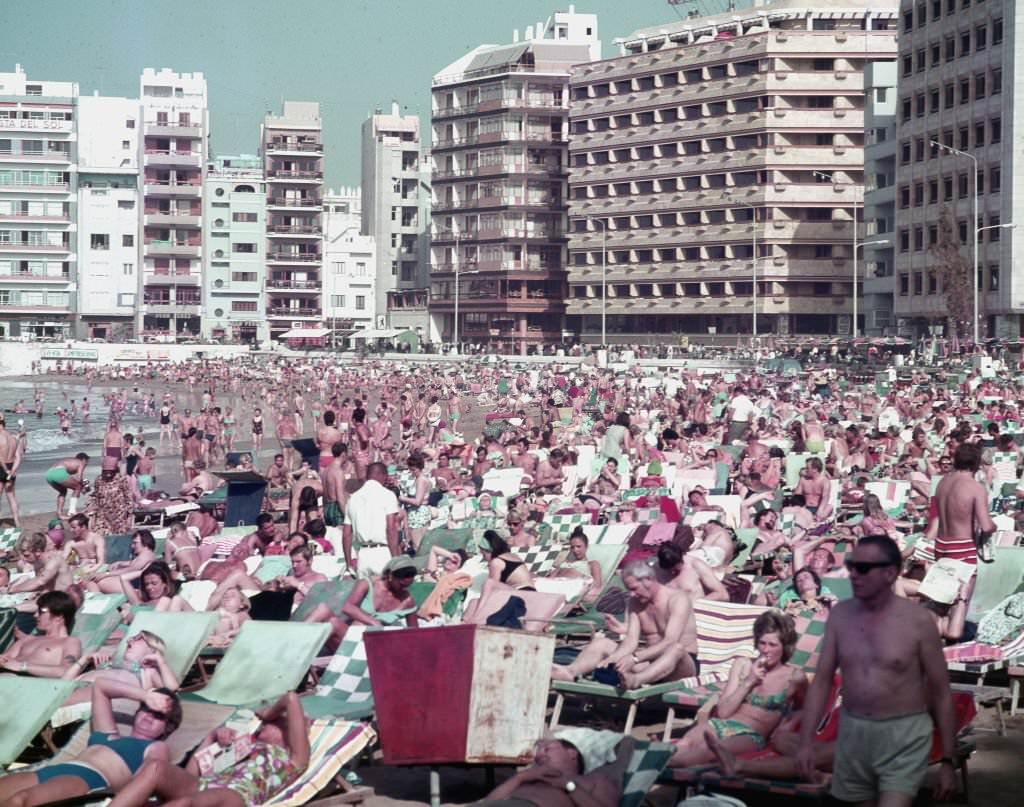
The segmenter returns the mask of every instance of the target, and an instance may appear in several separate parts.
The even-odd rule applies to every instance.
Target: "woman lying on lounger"
[[[713,761],[716,757],[707,739],[707,734],[713,734],[721,746],[736,754],[765,749],[771,734],[794,703],[801,703],[807,687],[807,680],[802,671],[786,663],[793,653],[798,638],[792,617],[777,611],[767,611],[758,617],[754,625],[754,644],[760,654],[756,660],[740,659],[733,662],[727,684],[719,699],[716,709],[717,715],[704,724],[697,723],[678,743],[669,765],[675,767],[687,767]]]
[[[297,778],[308,767],[310,751],[307,725],[298,696],[293,692],[283,696],[273,705],[256,713],[261,721],[253,733],[243,738],[224,726],[209,733],[184,770],[166,760],[147,760],[135,777],[112,801],[110,807],[141,807],[155,794],[164,802],[175,800],[174,804],[187,804],[193,807],[243,807],[263,804]],[[201,772],[200,761],[215,756],[205,751],[215,745],[227,749],[242,740],[251,751],[239,761],[221,770],[215,761],[208,772]]]
[[[101,677],[93,684],[91,730],[86,749],[69,762],[44,766],[37,771],[11,774],[0,779],[0,803],[8,807],[26,807],[57,802],[82,796],[93,792],[110,790],[118,793],[146,764],[167,764],[168,750],[164,741],[181,723],[181,706],[176,696],[167,689],[146,690],[136,685]],[[139,702],[129,735],[123,736],[118,732],[111,701],[116,698],[126,698]]]
[[[145,690],[164,688],[174,693],[180,686],[178,679],[167,663],[165,655],[166,645],[160,637],[149,631],[141,630],[128,638],[123,656],[120,660],[115,660],[114,655],[109,649],[86,654],[72,665],[63,677],[87,685],[93,684],[100,678],[114,680],[124,684],[137,686]],[[65,702],[64,706],[92,701],[92,686],[82,686],[73,692]],[[95,668],[85,673],[90,664]]]

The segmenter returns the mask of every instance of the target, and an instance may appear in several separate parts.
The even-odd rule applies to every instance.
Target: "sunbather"
[[[240,588],[235,587],[223,592],[220,600],[220,604],[217,610],[218,620],[207,642],[212,646],[221,647],[228,645],[237,635],[244,623],[248,621],[251,604],[248,597],[244,594]]]
[[[166,644],[160,637],[150,631],[142,630],[128,638],[124,654],[120,660],[115,661],[113,650],[105,649],[87,654],[73,663],[63,677],[84,684],[92,684],[101,677],[140,687],[145,690],[163,688],[176,693],[180,685],[176,676],[167,663],[165,656]],[[92,686],[82,686],[74,691],[65,702],[65,705],[88,702],[92,696]],[[91,671],[84,672],[90,664],[95,668]]]
[[[122,593],[122,577],[129,582],[138,580],[142,575],[143,570],[155,559],[155,538],[148,529],[140,529],[133,533],[131,543],[132,560],[113,563],[109,565],[107,574],[95,578],[85,583],[89,591],[108,593]]]
[[[76,604],[67,593],[59,591],[49,591],[40,596],[36,603],[37,630],[43,635],[21,635],[0,657],[0,669],[41,677],[61,678],[81,655],[81,644],[78,638],[70,635],[74,627]]]
[[[308,765],[310,752],[307,724],[298,696],[293,692],[283,696],[273,705],[258,712],[260,726],[244,741],[251,750],[240,761],[220,771],[201,772],[199,761],[203,750],[215,745],[227,748],[242,739],[229,729],[223,727],[209,733],[184,770],[164,759],[147,760],[129,785],[123,788],[111,803],[110,807],[142,807],[154,794],[166,803],[194,807],[245,807],[262,804],[297,778]]]
[[[792,655],[798,638],[791,617],[776,611],[767,611],[756,619],[754,626],[754,642],[759,654],[756,660],[740,659],[733,662],[727,684],[717,703],[717,716],[710,719],[706,725],[696,724],[676,745],[676,750],[669,762],[669,766],[686,767],[711,761],[716,757],[708,741],[708,734],[716,736],[723,746],[734,753],[765,749],[769,737],[792,704],[801,702],[807,686],[806,678],[801,670],[786,663]]]
[[[168,751],[164,741],[181,722],[181,706],[176,696],[168,690],[147,691],[138,686],[100,677],[93,687],[91,725],[88,747],[72,761],[43,767],[36,771],[12,774],[0,779],[0,803],[8,807],[31,807],[62,801],[100,791],[111,790],[116,793],[126,786],[145,764],[167,763]],[[131,733],[127,736],[121,736],[114,718],[112,702],[116,697],[136,700],[140,705],[133,718]]]
[[[596,561],[587,558],[587,553],[589,546],[589,540],[581,527],[577,527],[572,533],[569,543],[569,554],[565,560],[551,571],[549,577],[585,578],[588,582],[581,598],[585,602],[592,602],[596,599],[603,587],[603,578],[600,564]]]
[[[201,564],[201,560],[197,540],[184,523],[176,522],[170,526],[170,532],[165,542],[164,559],[167,564],[173,567],[187,580],[194,578]]]
[[[185,599],[178,594],[179,585],[174,578],[168,565],[163,560],[155,560],[146,566],[141,575],[141,583],[137,590],[128,580],[126,576],[120,576],[122,590],[132,605],[152,605],[157,612],[168,612],[191,611],[191,607]]]

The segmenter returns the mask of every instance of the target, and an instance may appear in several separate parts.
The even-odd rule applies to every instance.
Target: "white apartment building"
[[[66,337],[72,335],[77,276],[76,199],[77,184],[75,123],[79,86],[74,82],[30,81],[19,64],[13,72],[0,73],[0,338],[26,338]]]
[[[339,192],[329,191],[324,197],[324,271],[323,304],[325,324],[339,339],[350,332],[375,327],[384,314],[375,312],[376,250],[373,237],[361,233],[362,211],[361,192],[359,188],[341,188]]]
[[[896,0],[822,0],[816,3],[785,0],[640,30],[621,41],[621,56],[575,67],[571,83],[568,327],[589,341],[630,342],[670,341],[682,334],[830,334],[851,332],[854,243],[864,241],[864,230],[853,231],[863,200],[865,108],[875,100],[865,95],[864,65],[895,58]]]
[[[139,161],[140,107],[138,99],[94,96],[80,96],[78,106],[78,171],[79,179],[77,213],[79,245],[76,336],[117,341],[135,339],[141,272]]]
[[[901,334],[943,333],[951,337],[950,325],[962,336],[973,336],[973,293],[961,323],[951,323],[954,308],[947,294],[951,282],[934,251],[942,236],[941,221],[950,221],[953,240],[961,245],[963,289],[978,289],[979,335],[1015,340],[1024,335],[1024,272],[1015,269],[1015,257],[1024,253],[1024,171],[1014,170],[1021,157],[1018,119],[1024,118],[1024,103],[1017,104],[1017,54],[1024,54],[1024,42],[1015,35],[1024,27],[1024,10],[1014,4],[977,0],[905,0],[900,3],[899,36],[899,95],[896,137],[895,314]]]
[[[528,26],[521,42],[517,30],[510,45],[480,45],[434,75],[432,93],[432,216],[430,314],[444,341],[486,343],[499,350],[515,352],[562,340],[566,297],[565,247],[569,140],[569,80],[572,67],[601,57],[596,15],[576,13],[571,5],[568,12],[555,12],[547,21]]]
[[[392,102],[390,115],[379,111],[368,118],[362,125],[362,160],[361,187],[363,195],[362,220],[362,234],[373,237],[376,249],[374,314],[387,316],[389,295],[399,290],[423,289],[426,285],[426,228],[423,221],[423,191],[420,174],[420,121],[417,115],[402,115],[398,102]]]
[[[208,118],[206,81],[202,73],[177,73],[165,68],[158,71],[146,67],[140,78],[140,98],[142,111],[143,219],[143,290],[141,312],[141,336],[156,340],[198,337],[201,331],[203,242],[201,221],[203,196],[203,177],[207,158]]]
[[[266,259],[266,185],[261,158],[256,155],[215,157],[209,165],[205,177],[203,216],[203,239],[204,245],[202,334],[204,338],[227,343],[259,343],[269,338],[265,309]]]

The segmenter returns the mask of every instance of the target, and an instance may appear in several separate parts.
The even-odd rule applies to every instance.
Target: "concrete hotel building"
[[[1024,172],[1014,171],[1020,152],[1018,116],[1024,115],[1024,104],[1015,104],[1016,55],[1024,52],[1017,36],[1024,21],[1024,12],[1013,4],[979,0],[923,0],[900,3],[899,40],[899,95],[896,143],[896,243],[894,312],[903,334],[917,335],[934,327],[939,333],[946,324],[948,305],[937,260],[930,250],[939,238],[938,224],[945,209],[950,215],[966,266],[973,272],[975,227],[983,228],[977,238],[980,296],[981,334],[1017,340],[1024,332],[1024,274],[1014,271],[1014,258],[1024,250]],[[933,147],[930,141],[937,141],[963,154]],[[977,222],[972,222],[975,191],[978,199]],[[1012,231],[1001,225],[1016,224]],[[967,323],[967,335],[974,329]]]
[[[77,212],[79,244],[77,311],[77,337],[113,341],[135,339],[141,276],[140,245],[140,107],[138,99],[94,96],[80,96],[78,107],[78,199]]]
[[[482,45],[443,69],[432,80],[432,227],[430,312],[444,341],[454,340],[457,315],[459,340],[519,351],[530,345],[561,341],[565,308],[565,232],[569,73],[571,66],[601,57],[596,15],[577,14],[572,7],[526,29],[525,41],[505,45]],[[455,272],[459,274],[458,312],[456,316]]]
[[[253,343],[267,339],[265,310],[266,188],[261,159],[254,154],[230,157],[218,157],[210,162],[205,179],[203,221],[205,250],[203,280],[204,315],[202,324],[204,337],[224,342]]]
[[[144,338],[167,340],[201,336],[202,211],[203,179],[206,164],[208,122],[206,81],[201,73],[176,73],[166,68],[158,71],[146,67],[140,79],[143,135],[143,298],[141,331]]]
[[[76,194],[77,188],[75,126],[78,85],[72,82],[30,81],[19,64],[13,73],[0,73],[0,337],[66,337],[72,334],[76,275]]]
[[[373,236],[361,234],[362,220],[362,201],[360,188],[343,188],[337,193],[332,191],[324,196],[324,282],[323,305],[325,324],[339,340],[353,331],[374,328],[382,314],[375,314],[376,252]]]
[[[267,115],[261,127],[261,148],[267,184],[267,270],[266,313],[271,337],[276,337],[294,328],[319,328],[322,320],[322,212],[323,150],[319,103],[284,101],[281,116]]]
[[[863,204],[864,63],[895,58],[895,3],[824,0],[818,3],[782,2],[640,30],[622,42],[622,56],[574,68],[571,85],[569,326],[593,342],[599,338],[604,310],[609,342],[671,340],[678,334],[749,334],[753,329],[755,266],[758,333],[823,334],[850,331],[854,212]]]

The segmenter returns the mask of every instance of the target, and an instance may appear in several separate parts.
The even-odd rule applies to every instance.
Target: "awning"
[[[388,338],[393,338],[405,333],[410,329],[366,329],[354,333],[348,338],[355,339],[365,339]]]
[[[321,338],[329,334],[331,330],[324,328],[296,328],[281,334],[279,338],[284,339],[311,338]]]

